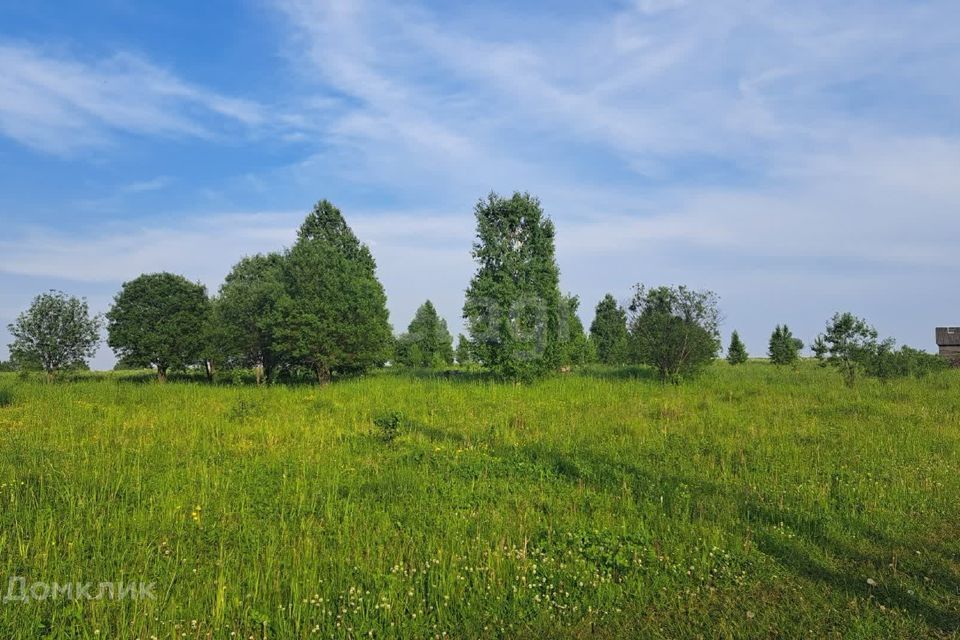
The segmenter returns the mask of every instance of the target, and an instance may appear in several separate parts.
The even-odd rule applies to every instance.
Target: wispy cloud
[[[0,43],[0,132],[33,149],[65,156],[81,149],[107,144],[116,133],[209,138],[230,126],[254,126],[263,122],[265,117],[262,107],[254,102],[223,95],[194,85],[136,55],[120,52],[105,59],[87,60],[48,51],[41,47],[25,44]]]
[[[928,326],[952,311],[939,289],[960,274],[960,253],[953,229],[960,192],[955,177],[960,170],[960,84],[960,6],[951,0],[917,2],[734,0],[635,0],[606,8],[513,3],[502,13],[492,6],[379,0],[275,0],[288,94],[258,97],[258,103],[223,96],[141,58],[122,53],[100,60],[73,57],[31,45],[0,45],[0,131],[35,149],[62,154],[118,140],[121,134],[215,138],[231,127],[270,131],[272,144],[296,147],[295,159],[257,169],[256,161],[222,183],[197,185],[174,170],[154,170],[199,195],[187,222],[143,223],[64,237],[45,229],[10,229],[0,245],[0,272],[71,278],[79,283],[116,282],[147,270],[174,269],[216,288],[224,273],[244,253],[274,249],[289,243],[305,209],[318,197],[332,197],[377,258],[396,326],[402,326],[424,298],[434,299],[455,326],[470,271],[471,204],[488,191],[530,190],[556,221],[564,287],[582,295],[585,312],[607,289],[622,296],[636,280],[710,286],[723,295],[726,315],[758,354],[772,325],[787,320],[809,335],[840,305],[865,313],[892,334],[923,346]],[[170,184],[149,174],[120,180],[111,194],[115,207]],[[299,211],[258,216],[244,213],[264,204]],[[284,104],[282,113],[261,105]]]

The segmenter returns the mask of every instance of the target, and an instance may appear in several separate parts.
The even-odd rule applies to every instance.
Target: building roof
[[[936,330],[936,340],[938,346],[960,346],[960,327],[938,327]]]

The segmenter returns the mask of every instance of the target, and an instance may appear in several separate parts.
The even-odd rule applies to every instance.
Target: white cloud
[[[115,133],[209,138],[223,130],[224,125],[255,126],[262,123],[265,117],[262,107],[251,101],[229,97],[191,84],[137,56],[122,52],[105,59],[89,61],[51,53],[39,47],[21,44],[0,43],[0,132],[27,146],[49,153],[66,155],[88,147],[106,145]]]

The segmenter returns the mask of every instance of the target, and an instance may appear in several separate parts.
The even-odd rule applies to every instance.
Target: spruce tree
[[[788,365],[796,363],[799,358],[799,353],[804,345],[802,341],[794,337],[788,326],[784,324],[776,326],[770,338],[769,345],[768,355],[772,363],[782,365]]]
[[[744,363],[748,360],[748,354],[744,344],[740,338],[737,331],[733,331],[727,353],[727,361],[732,365],[736,365]]]
[[[463,313],[471,339],[472,351],[483,365],[500,377],[515,380],[527,380],[558,368],[562,357],[561,318],[563,313],[554,245],[555,233],[554,225],[545,215],[538,200],[528,194],[515,193],[508,199],[492,193],[476,205],[477,234],[472,253],[478,267],[468,287]]]

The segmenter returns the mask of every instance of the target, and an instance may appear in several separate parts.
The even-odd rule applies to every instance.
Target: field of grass
[[[10,576],[34,582],[154,582],[156,599],[37,599],[0,601],[0,638],[277,638],[322,637],[473,638],[758,638],[899,638],[956,637],[960,616],[960,371],[884,384],[870,380],[845,389],[835,373],[806,364],[795,371],[753,361],[735,369],[720,362],[698,380],[676,388],[617,370],[590,369],[525,386],[387,372],[322,387],[209,386],[200,382],[155,383],[111,376],[50,384],[0,374],[0,596],[7,595]],[[385,438],[373,420],[392,411],[403,414],[395,439]]]

